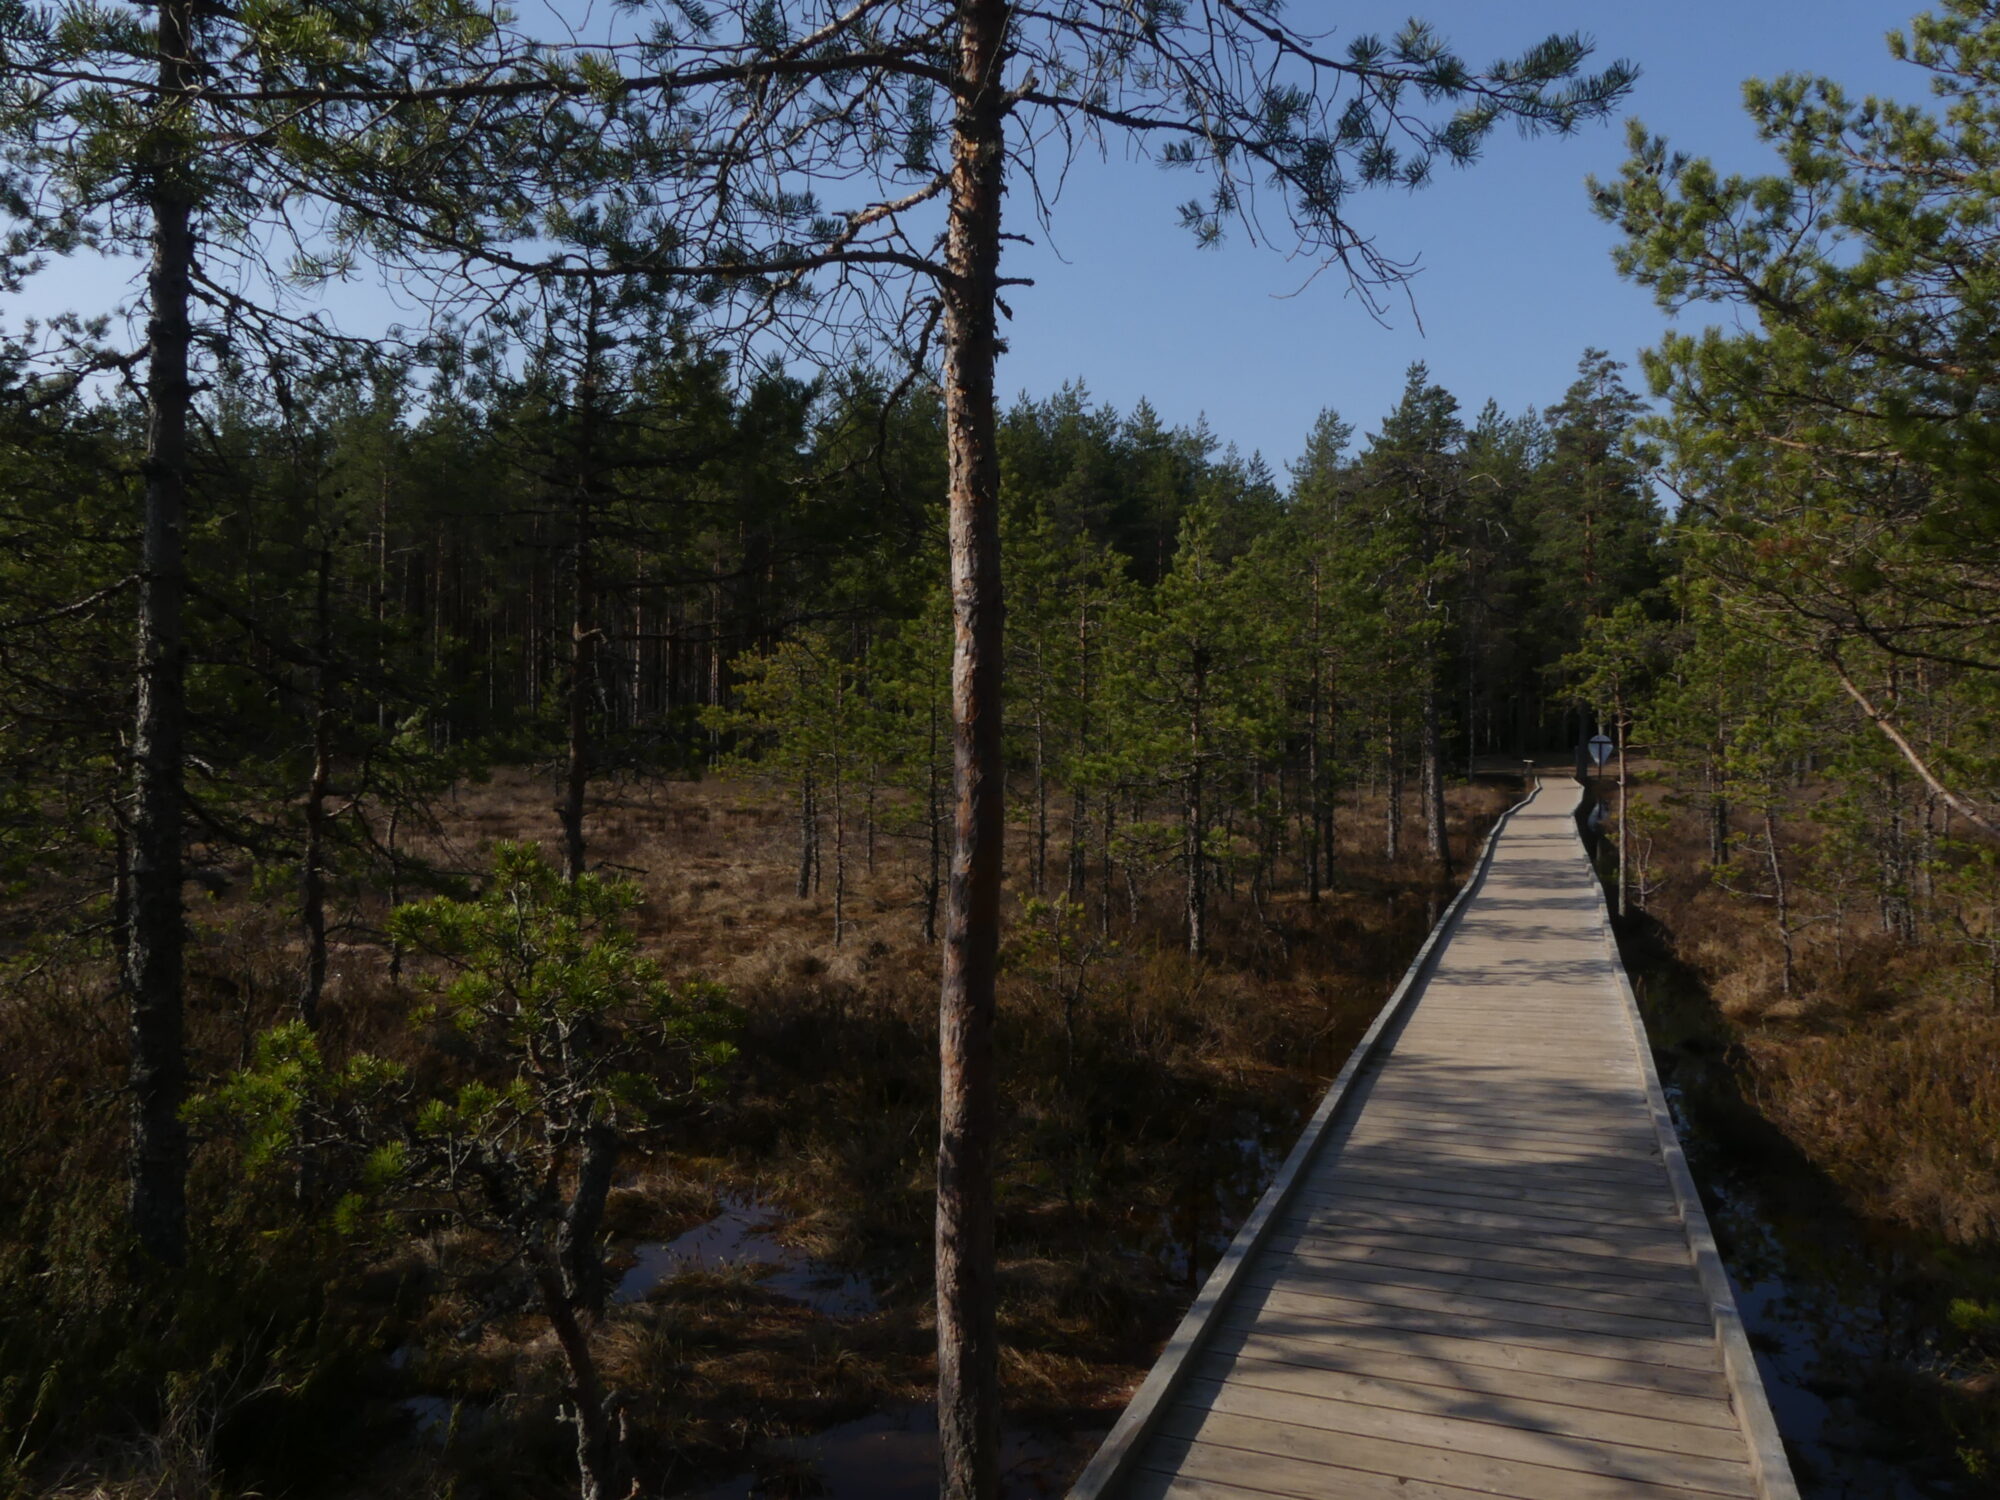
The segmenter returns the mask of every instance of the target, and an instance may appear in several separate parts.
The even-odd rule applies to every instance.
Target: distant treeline
[[[249,855],[273,871],[306,866],[309,903],[334,886],[398,880],[398,828],[453,778],[498,761],[564,760],[578,776],[699,771],[722,757],[783,760],[816,713],[809,684],[785,696],[777,652],[801,647],[853,689],[841,775],[929,792],[950,780],[941,407],[933,388],[892,394],[860,374],[810,383],[772,372],[736,382],[723,362],[684,347],[634,347],[589,368],[555,342],[511,369],[491,359],[419,387],[407,370],[327,371],[222,388],[206,403],[188,527],[189,824],[198,863]],[[1464,414],[1420,365],[1377,434],[1323,413],[1287,483],[1210,432],[1094,403],[1080,385],[1008,409],[1000,426],[1009,600],[1007,711],[1015,771],[1031,778],[1043,843],[1052,787],[1073,795],[1072,840],[1095,818],[1183,809],[1191,880],[1212,827],[1286,819],[1324,849],[1343,788],[1411,785],[1429,818],[1444,775],[1477,754],[1570,743],[1578,725],[1559,664],[1586,619],[1658,588],[1662,520],[1628,442],[1638,403],[1596,351],[1546,415]],[[73,908],[31,903],[40,935],[99,920],[119,875],[131,685],[130,593],[137,579],[130,411],[73,400],[10,416],[0,686],[7,700],[5,861],[13,879]]]

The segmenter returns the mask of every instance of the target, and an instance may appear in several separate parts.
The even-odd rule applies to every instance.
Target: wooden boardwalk
[[[1552,779],[1498,831],[1475,875],[1326,1101],[1137,1396],[1071,1494],[1075,1500],[1254,1500],[1257,1496],[1394,1497],[1398,1500],[1657,1500],[1711,1495],[1789,1500],[1796,1495],[1708,1229],[1688,1178],[1573,820],[1579,787]]]

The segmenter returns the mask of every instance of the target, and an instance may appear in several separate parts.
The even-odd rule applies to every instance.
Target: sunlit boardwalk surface
[[[1261,1495],[1439,1500],[1639,1500],[1718,1495],[1787,1499],[1795,1494],[1711,1241],[1665,1118],[1572,819],[1580,788],[1554,779],[1500,831],[1490,858],[1368,1053],[1336,1089],[1074,1493],[1078,1500],[1248,1500]]]

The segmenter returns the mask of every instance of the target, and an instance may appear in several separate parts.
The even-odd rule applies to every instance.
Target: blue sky
[[[1036,277],[1037,286],[1016,290],[1000,389],[1043,393],[1080,376],[1095,397],[1128,409],[1142,394],[1171,422],[1189,423],[1204,412],[1219,437],[1262,452],[1281,475],[1320,408],[1330,406],[1369,432],[1395,399],[1410,361],[1421,359],[1470,413],[1491,396],[1512,412],[1559,399],[1585,346],[1597,345],[1630,364],[1667,324],[1646,293],[1616,277],[1609,258],[1615,235],[1592,214],[1583,187],[1586,175],[1614,176],[1625,155],[1623,121],[1570,138],[1522,141],[1503,129],[1471,170],[1443,173],[1425,190],[1357,197],[1354,218],[1399,259],[1418,254],[1424,268],[1412,286],[1423,328],[1403,305],[1379,328],[1331,275],[1293,296],[1311,268],[1235,240],[1220,251],[1197,251],[1175,225],[1173,205],[1191,195],[1191,180],[1139,161],[1093,162],[1076,172],[1056,209],[1054,245],[1018,253],[1008,271]],[[1926,97],[1923,75],[1890,59],[1883,38],[1922,7],[1914,0],[1539,0],[1505,5],[1486,0],[1293,0],[1287,15],[1300,27],[1390,31],[1410,12],[1432,21],[1478,66],[1556,30],[1592,34],[1601,58],[1630,57],[1644,70],[1627,110],[1682,149],[1712,157],[1724,170],[1765,171],[1773,164],[1740,109],[1743,80],[1795,71],[1826,75],[1860,93]]]
[[[1369,432],[1399,393],[1407,365],[1420,358],[1470,413],[1490,397],[1512,412],[1557,401],[1587,345],[1632,364],[1666,324],[1647,296],[1611,270],[1612,231],[1592,215],[1582,186],[1587,174],[1615,175],[1624,155],[1622,121],[1591,128],[1574,138],[1524,141],[1503,127],[1471,170],[1442,172],[1426,190],[1370,193],[1353,199],[1354,220],[1390,255],[1421,260],[1412,309],[1399,303],[1379,326],[1333,274],[1311,281],[1312,267],[1234,236],[1221,250],[1199,251],[1175,223],[1175,206],[1195,190],[1190,178],[1119,156],[1079,163],[1055,208],[1051,238],[1009,251],[1008,274],[1034,276],[1037,285],[1013,290],[1000,390],[1048,395],[1066,380],[1083,379],[1094,397],[1127,411],[1143,395],[1171,422],[1190,424],[1204,414],[1219,438],[1263,455],[1282,475],[1321,407],[1332,407]],[[1767,171],[1773,159],[1756,141],[1740,107],[1742,81],[1792,71],[1827,75],[1860,92],[1924,98],[1923,75],[1889,58],[1883,38],[1918,8],[1916,0],[1583,0],[1293,0],[1287,15],[1301,30],[1332,31],[1335,45],[1358,30],[1393,31],[1412,11],[1433,22],[1476,66],[1515,52],[1552,31],[1580,30],[1596,38],[1599,58],[1630,57],[1644,71],[1628,109],[1682,149],[1713,157],[1724,170]],[[102,309],[117,275],[86,260],[54,266],[7,313],[8,319],[65,306]],[[360,318],[412,317],[412,306],[391,314],[381,292],[346,287],[338,300]],[[1033,232],[1025,193],[1015,194],[1010,229]]]

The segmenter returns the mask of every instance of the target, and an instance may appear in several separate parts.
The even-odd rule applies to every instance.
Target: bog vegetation
[[[327,1470],[334,1486],[440,1484],[668,1483],[769,1454],[755,1445],[921,1391],[936,1018],[928,995],[950,839],[950,642],[936,532],[886,486],[937,487],[937,404],[918,390],[886,412],[862,382],[762,382],[733,397],[711,361],[656,369],[616,416],[634,444],[687,442],[691,411],[710,423],[698,464],[632,464],[643,480],[592,517],[589,616],[578,622],[575,512],[515,446],[524,427],[562,418],[538,374],[422,409],[335,382],[284,413],[233,400],[230,505],[188,550],[216,606],[190,609],[190,866],[190,1263],[164,1284],[124,1239],[117,940],[122,886],[115,698],[76,725],[80,753],[34,771],[14,822],[8,1057],[18,1060],[10,1416],[25,1440],[18,1476],[292,1485],[327,1459],[303,1435],[359,1423],[384,1467]],[[1395,416],[1362,444],[1329,413],[1288,488],[1208,435],[1093,404],[1081,388],[1015,404],[1002,421],[1015,818],[1003,985],[1002,1318],[1017,1415],[1088,1429],[1148,1352],[1426,929],[1508,786],[1464,788],[1468,757],[1574,720],[1532,616],[1557,609],[1535,576],[1575,553],[1567,477],[1601,465],[1590,555],[1560,588],[1652,586],[1658,513],[1616,443],[1633,403],[1597,354],[1549,416],[1463,418],[1419,367]],[[633,1253],[748,1197],[783,1209],[798,1243],[877,1287],[867,1316],[824,1319],[744,1282],[685,1275],[650,1298],[612,1299]],[[41,677],[109,675],[123,651],[114,619],[79,610],[11,660]],[[93,530],[106,574],[121,563],[111,510],[80,528],[40,495],[46,562],[23,553],[21,588]],[[409,1442],[406,1400],[458,1401],[468,1437],[436,1456]],[[49,428],[112,457],[116,412],[77,409]],[[1456,622],[1470,600],[1505,629],[1476,644]],[[865,468],[847,462],[857,429],[891,437]]]
[[[1618,744],[1604,870],[1664,1042],[1709,1061],[1737,1148],[1818,1185],[1861,1238],[1895,1232],[1901,1315],[1863,1382],[1931,1470],[1978,1478],[2000,1460],[2000,1079],[1991,1064],[2000,991],[1993,223],[2000,13],[1952,0],[1893,44],[1936,84],[1933,108],[1862,102],[1806,78],[1750,88],[1779,175],[1730,178],[1634,124],[1625,171],[1592,189],[1630,276],[1671,306],[1720,304],[1735,331],[1673,337],[1647,357],[1652,409],[1595,348],[1546,408],[1466,410],[1418,364],[1373,432],[1324,412],[1285,476],[1211,432],[1063,391],[995,404],[1001,188],[1053,141],[1132,133],[1209,179],[1185,226],[1213,241],[1261,190],[1279,197],[1304,246],[1371,294],[1399,274],[1348,218],[1361,188],[1421,184],[1503,121],[1569,130],[1610,110],[1633,79],[1566,37],[1476,74],[1421,25],[1327,58],[1258,9],[909,7],[722,7],[588,48],[533,39],[475,6],[223,12],[170,0],[147,23],[96,7],[6,14],[7,276],[51,254],[144,249],[146,339],[127,349],[92,315],[26,324],[0,350],[0,1490],[87,1494],[664,1492],[751,1463],[773,1484],[810,1485],[779,1440],[937,1389],[946,1492],[995,1493],[1001,1381],[1015,1419],[1060,1434],[1102,1423],[1431,921],[1508,792],[1490,774],[1603,729]],[[423,335],[348,339],[289,290],[371,259],[437,294]],[[771,1220],[841,1299],[714,1265],[654,1278],[661,1244],[730,1219]]]

